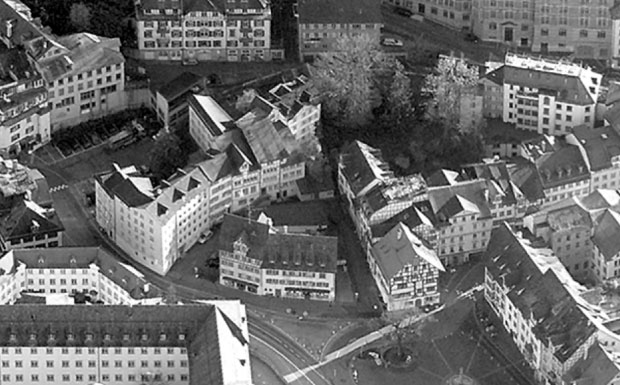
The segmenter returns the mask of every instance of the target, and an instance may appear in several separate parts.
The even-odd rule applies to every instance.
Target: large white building
[[[490,73],[485,76],[502,85],[502,118],[504,122],[513,123],[520,129],[534,131],[542,134],[563,135],[570,132],[571,128],[579,125],[594,126],[596,105],[600,90],[602,75],[593,71],[591,68],[568,62],[507,53],[503,65],[498,66]],[[488,87],[484,92],[493,92],[493,87]]]
[[[280,59],[284,58],[283,49],[271,49],[271,10],[269,2],[262,0],[228,0],[224,2],[192,2],[176,0],[163,1],[151,0],[138,0],[136,4],[137,38],[140,58],[150,60],[182,60],[187,62],[200,61],[250,61]]]
[[[379,291],[388,311],[402,310],[416,307],[420,308],[424,305],[440,303],[440,292],[438,288],[438,279],[439,271],[445,271],[443,266],[433,249],[412,232],[409,227],[401,222],[373,245],[371,255],[368,260],[369,267]]]
[[[3,27],[0,32],[0,39],[9,48],[23,46],[30,61],[40,73],[44,81],[43,85],[48,91],[48,107],[51,111],[50,121],[53,130],[118,111],[126,105],[124,69],[124,58],[120,51],[120,40],[116,38],[105,38],[86,33],[80,33],[59,37],[46,33],[44,28],[32,16],[29,8],[19,1],[1,1],[0,6],[0,14],[3,20]]]
[[[233,215],[226,215],[220,233],[218,254],[220,262],[219,280],[221,284],[260,295],[265,295],[278,297],[334,301],[336,293],[337,238],[332,237],[283,232],[277,231],[268,224]]]

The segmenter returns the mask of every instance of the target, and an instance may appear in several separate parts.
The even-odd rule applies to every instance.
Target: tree
[[[375,71],[384,67],[389,60],[379,49],[376,43],[364,34],[356,37],[343,37],[337,40],[334,52],[320,54],[313,67],[313,78],[317,87],[323,95],[323,103],[322,107],[328,115],[338,116],[345,125],[352,126],[361,126],[368,122],[372,115],[373,101],[377,99],[374,91]]]
[[[85,31],[90,29],[91,23],[90,24],[91,16],[91,12],[88,6],[81,2],[79,3],[75,3],[71,5],[70,14],[69,16],[71,24],[79,31]]]
[[[426,76],[424,86],[422,90],[430,97],[430,107],[428,111],[432,118],[443,121],[444,124],[450,127],[456,127],[462,132],[468,132],[475,131],[479,122],[470,123],[472,122],[461,123],[462,103],[475,94],[478,80],[478,69],[474,66],[468,65],[464,59],[458,58],[451,56],[445,56],[440,58],[435,68],[434,72]]]
[[[160,180],[168,178],[171,175],[179,168],[184,167],[188,161],[189,153],[183,150],[182,148],[180,139],[175,134],[167,134],[158,139],[149,154],[149,168],[156,178]]]

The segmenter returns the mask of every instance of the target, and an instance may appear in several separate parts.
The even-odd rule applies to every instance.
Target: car
[[[467,41],[477,43],[479,40],[479,38],[474,34],[470,32],[471,33],[467,33],[464,38],[466,42]]]
[[[382,45],[387,46],[401,47],[403,46],[403,42],[401,40],[393,38],[384,38],[381,42]]]
[[[403,16],[410,17],[413,15],[413,11],[410,10],[406,8],[399,7],[395,7],[394,10],[394,12],[398,14]]]
[[[202,244],[206,243],[213,235],[213,232],[209,230],[209,231],[206,232],[201,234],[198,240],[199,243]]]

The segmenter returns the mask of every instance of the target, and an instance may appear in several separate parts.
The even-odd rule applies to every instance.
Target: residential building
[[[220,284],[257,294],[279,297],[335,301],[335,281],[337,254],[337,238],[331,237],[295,233],[277,232],[268,224],[258,222],[251,219],[233,215],[226,215],[220,232],[218,256],[220,261],[219,278]]]
[[[504,94],[504,73],[503,63],[487,62],[485,64],[485,74],[479,78],[479,84],[482,88],[483,99],[482,114],[485,118],[503,118],[503,108],[504,104],[503,100]]]
[[[10,249],[19,248],[48,247],[55,247],[62,246],[64,228],[58,216],[53,209],[44,209],[34,202],[26,200],[23,200],[14,206],[8,214],[0,218],[0,237],[5,247]]]
[[[511,336],[527,362],[535,371],[537,379],[550,384],[562,384],[562,378],[569,373],[577,363],[588,359],[587,354],[596,343],[597,328],[580,305],[577,295],[586,290],[575,282],[550,250],[535,248],[519,237],[505,224],[494,230],[484,257],[485,265],[484,296],[491,309],[496,313]]]
[[[614,0],[614,5],[610,7],[609,11],[610,13],[610,17],[611,31],[610,35],[611,43],[610,51],[611,55],[611,66],[617,69],[620,64],[620,3],[615,1]]]
[[[540,140],[541,134],[529,130],[517,129],[515,124],[503,122],[501,118],[487,118],[486,123],[482,130],[482,134],[484,145],[484,156],[488,158],[498,158],[507,159],[515,158],[521,155],[521,147],[522,143],[533,140]]]
[[[561,61],[531,57],[508,53],[505,57],[504,65],[487,74],[487,77],[493,77],[495,82],[503,84],[503,98],[502,117],[504,122],[513,123],[520,129],[535,131],[542,134],[563,135],[569,132],[574,127],[579,125],[594,126],[597,100],[599,94],[602,75],[595,72],[588,67]]]
[[[439,271],[445,271],[435,252],[419,238],[404,223],[398,223],[394,228],[373,245],[371,255],[368,262],[373,277],[388,311],[404,310],[429,304],[439,304],[440,296],[438,289],[438,279]]]
[[[245,309],[238,303],[220,307],[212,304],[190,305],[125,306],[119,305],[99,306],[25,305],[0,307],[0,325],[7,331],[0,341],[0,359],[5,368],[1,381],[8,384],[24,383],[57,383],[66,382],[76,384],[99,383],[118,384],[160,382],[172,384],[212,384],[231,385],[252,384]]]
[[[299,0],[297,4],[298,16],[299,50],[299,56],[302,61],[311,60],[319,54],[331,52],[338,48],[336,44],[339,38],[346,37],[363,36],[371,42],[379,46],[380,32],[383,25],[379,2],[368,0]]]
[[[190,95],[188,100],[189,118],[189,133],[203,151],[213,148],[217,137],[221,135],[229,129],[234,127],[234,122],[232,118],[211,96],[195,95]]]
[[[155,111],[159,120],[164,126],[172,129],[183,128],[187,127],[189,118],[189,100],[192,95],[205,90],[206,86],[206,79],[203,77],[190,72],[184,72],[172,80],[159,88],[151,91],[151,106]]]
[[[271,48],[271,8],[269,2],[261,0],[232,0],[225,2],[193,2],[174,0],[161,1],[147,0],[136,1],[136,31],[140,58],[148,60],[176,60],[191,63],[198,61],[260,61],[284,58],[283,50]]]
[[[48,91],[47,101],[51,114],[49,119],[53,130],[118,111],[126,105],[125,97],[124,58],[120,52],[120,40],[116,38],[106,38],[87,33],[79,33],[58,37],[53,36],[36,20],[32,18],[30,9],[18,0],[0,2],[0,14],[6,27],[0,33],[0,39],[8,48],[23,47],[30,61],[42,76],[43,85]],[[40,98],[36,103],[44,101]]]
[[[48,106],[48,96],[43,79],[36,69],[30,62],[24,50],[17,48],[12,48],[0,53],[0,92],[2,96],[0,103],[0,151],[4,156],[17,154],[23,150],[33,150],[50,141],[51,136],[50,117],[50,110]]]
[[[471,18],[472,14],[472,0],[459,0],[448,2],[442,2],[430,0],[387,0],[388,3],[401,7],[409,9],[423,16],[427,19],[456,30],[467,31],[470,29],[472,22]]]
[[[17,204],[24,200],[29,200],[34,202],[38,205],[47,209],[51,208],[53,203],[46,178],[37,169],[33,169],[26,167],[13,159],[2,159],[0,156],[0,213],[8,213]]]

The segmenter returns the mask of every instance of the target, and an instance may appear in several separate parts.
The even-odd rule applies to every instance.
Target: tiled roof
[[[595,343],[589,349],[585,357],[577,361],[567,373],[563,377],[565,383],[577,385],[609,385],[620,372],[618,365],[613,357],[602,348],[599,343]]]
[[[379,2],[374,0],[299,0],[298,5],[299,23],[303,24],[314,23],[330,24],[334,23],[341,24],[370,23],[383,23]]]
[[[416,202],[407,209],[403,210],[387,220],[378,224],[371,226],[371,230],[373,238],[382,237],[395,227],[398,223],[402,223],[412,230],[421,224],[430,227],[434,227],[437,221],[431,207],[430,202],[426,201]]]
[[[613,20],[617,20],[620,19],[620,4],[619,2],[615,2],[615,3],[609,10],[611,19]]]
[[[13,48],[0,52],[0,84],[12,83],[16,81],[22,82],[27,81],[33,81],[38,78],[40,78],[40,75],[36,69],[31,64],[28,59],[26,52],[20,48]]]
[[[482,180],[468,181],[462,182],[452,186],[444,186],[429,188],[428,193],[430,203],[437,218],[442,222],[463,211],[478,213],[480,218],[488,218],[491,214],[490,208],[484,193],[486,181]]]
[[[577,105],[587,105],[595,103],[592,97],[579,77],[532,69],[528,69],[505,65],[504,68],[504,83],[518,85],[522,87],[534,88],[543,91],[550,92],[555,96],[557,101]]]
[[[12,32],[11,37],[7,37],[7,28],[0,29],[0,36],[5,39],[9,40],[16,46],[21,44],[25,41],[31,40],[44,35],[40,28],[36,26],[32,22],[28,20],[21,14],[14,9],[5,1],[0,1],[0,21],[4,27],[9,22],[12,26]]]
[[[56,233],[64,230],[59,217],[53,213],[49,213],[34,202],[23,200],[15,205],[7,216],[0,218],[0,235],[4,241],[9,241],[15,239],[20,239],[23,237],[30,237],[42,234]]]
[[[620,136],[615,129],[610,126],[591,128],[581,124],[581,126],[573,127],[572,132],[578,142],[585,150],[591,171],[596,171],[612,167],[611,158],[620,155]]]
[[[135,168],[122,170],[115,165],[115,169],[113,172],[96,175],[95,178],[110,196],[116,196],[129,207],[139,207],[147,204],[153,201],[153,197],[150,191],[140,188],[143,184],[134,183],[138,178],[143,179],[145,183],[148,179],[138,176],[132,177],[130,173],[136,172]],[[154,186],[150,186],[148,190],[152,190]]]
[[[534,259],[541,258],[534,255],[538,250],[524,246],[524,241],[519,239],[505,223],[492,231],[489,244],[483,258],[486,268],[496,281],[502,282],[505,287],[509,288],[508,297],[526,319],[532,319],[536,321],[533,332],[537,339],[545,344],[550,343],[556,348],[554,355],[562,364],[596,332],[596,328],[578,306],[575,299],[560,279],[555,270],[561,271],[563,277],[568,274],[556,257],[550,257],[556,260],[554,265],[544,267],[537,264]]]
[[[484,75],[482,78],[493,82],[500,86],[503,86],[504,80],[504,67],[503,65]]]
[[[183,72],[169,82],[159,88],[157,91],[159,93],[169,102],[182,95],[190,91],[195,87],[204,87],[206,80],[203,76],[188,72]]]
[[[280,233],[269,234],[270,226],[247,218],[234,215],[225,215],[219,238],[219,248],[223,250],[232,251],[234,242],[241,238],[248,248],[248,257],[262,261],[262,268],[271,269],[297,270],[335,273],[337,257],[337,238],[333,237]]]
[[[214,137],[220,135],[227,130],[226,125],[232,122],[232,119],[228,113],[222,109],[220,105],[210,96],[192,95],[189,99],[189,103],[198,116],[204,123],[207,128]]]
[[[516,203],[520,199],[525,196],[512,180],[505,161],[494,161],[465,165],[463,167],[463,172],[473,179],[477,179],[486,180],[489,193],[489,200],[493,202],[498,199],[507,205]]]
[[[517,164],[513,164],[508,167],[511,179],[514,183],[524,195],[529,202],[534,202],[545,197],[542,182],[535,165],[529,162],[524,162]]]
[[[162,291],[147,282],[141,274],[132,267],[119,261],[105,250],[100,247],[59,247],[55,248],[16,249],[9,251],[3,258],[10,255],[16,261],[22,263],[28,268],[43,269],[47,268],[64,269],[80,269],[87,268],[93,264],[99,267],[101,273],[128,293],[132,298],[137,300],[151,298],[157,298],[163,295]]]
[[[426,178],[426,182],[429,187],[446,186],[454,185],[461,180],[459,173],[455,171],[445,169],[441,169],[434,172],[428,177]]]
[[[590,177],[588,169],[579,149],[575,146],[565,145],[555,151],[543,154],[540,158],[536,159],[536,166],[541,179],[542,186],[546,189],[575,182],[581,181]]]
[[[582,198],[580,198],[580,202],[582,206],[589,210],[592,210],[604,208],[616,208],[620,206],[620,194],[617,190],[605,189],[598,189]]]
[[[382,156],[381,151],[371,147],[359,141],[355,141],[343,147],[340,156],[340,160],[342,164],[343,173],[349,184],[353,192],[356,196],[372,182],[378,180],[383,180],[394,175],[388,165],[384,160]]]
[[[607,261],[612,260],[620,251],[620,242],[618,242],[618,237],[620,233],[620,214],[607,208],[604,213],[599,217],[595,226],[594,232],[592,237],[592,241]]]
[[[445,270],[435,252],[429,247],[419,238],[405,225],[400,222],[376,243],[372,246],[372,254],[385,279],[390,280],[406,266],[416,266],[423,262],[429,263],[433,267],[441,271]]]

